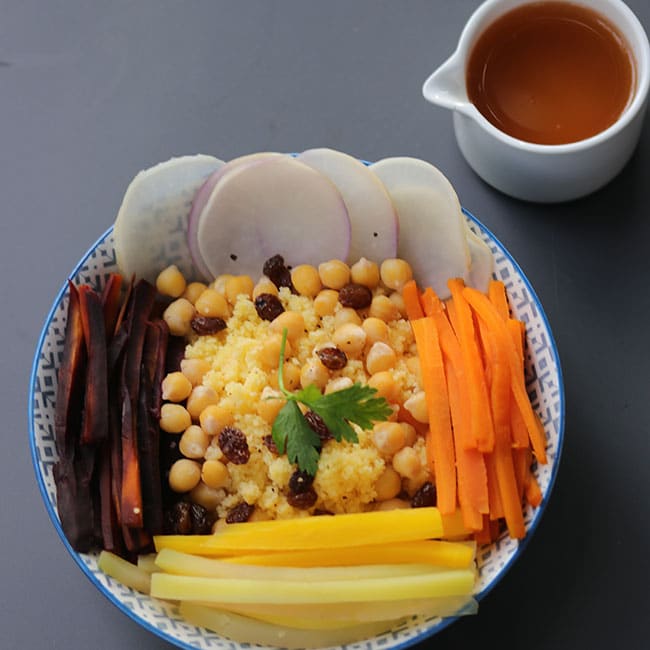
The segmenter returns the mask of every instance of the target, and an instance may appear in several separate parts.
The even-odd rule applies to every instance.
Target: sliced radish
[[[186,238],[188,217],[194,195],[207,176],[223,165],[223,161],[206,154],[174,158],[138,173],[128,186],[116,219],[113,232],[116,260],[121,273],[127,277],[135,276],[153,282],[160,271],[170,264],[176,264],[187,278],[196,276]]]
[[[350,242],[350,221],[341,194],[327,177],[291,157],[280,157],[264,161],[256,165],[235,167],[219,180],[199,218],[198,229],[199,252],[213,277],[225,273],[259,276],[265,260],[276,254],[281,254],[289,266],[307,262],[315,264],[334,258],[347,259]]]
[[[273,152],[261,152],[249,154],[232,159],[212,173],[198,190],[194,198],[188,220],[188,230],[187,234],[188,244],[194,265],[201,275],[207,280],[213,279],[208,268],[203,261],[199,252],[198,243],[198,218],[206,204],[217,182],[229,171],[240,165],[253,165],[265,160],[275,157],[287,155]]]
[[[397,255],[410,262],[416,280],[423,286],[431,286],[443,300],[450,295],[447,286],[447,279],[455,277],[465,277],[469,268],[464,221],[455,218],[455,213],[451,211],[446,197],[435,189],[422,185],[403,185],[392,190],[390,194],[400,220],[400,236]]]
[[[494,260],[493,255],[488,245],[473,231],[468,226],[466,229],[466,235],[471,257],[471,265],[465,277],[465,281],[467,285],[484,292],[488,292],[489,283],[493,276],[494,264]]]
[[[398,236],[398,220],[394,207],[384,186],[373,173],[369,171],[368,167],[352,156],[327,148],[320,148],[304,151],[297,159],[327,176],[335,184],[344,200],[350,218],[351,228],[351,241],[348,261],[352,263],[363,257],[379,262],[396,256]]]

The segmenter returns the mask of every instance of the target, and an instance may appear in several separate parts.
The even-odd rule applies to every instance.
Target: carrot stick
[[[511,397],[511,435],[513,447],[518,448],[528,448],[529,444],[528,432],[526,426],[523,416],[513,394]],[[523,343],[524,330],[522,322],[514,319],[509,318],[506,323],[507,328],[514,343],[517,352],[518,362],[518,367],[523,374],[524,370]]]
[[[524,493],[526,484],[528,480],[528,476],[530,472],[531,452],[529,447],[524,449],[518,448],[512,448],[513,461],[520,502],[523,500]]]
[[[475,331],[471,309],[464,295],[464,282],[459,279],[450,279],[448,283],[452,296],[458,326],[457,333],[468,378],[470,393],[470,404],[472,436],[475,445],[480,451],[489,452],[494,448],[494,430],[487,391],[486,383]]]
[[[511,381],[507,350],[504,344],[510,340],[507,336],[501,338],[488,328],[481,328],[481,334],[484,338],[484,347],[491,370],[490,397],[495,433],[494,462],[499,495],[509,533],[512,538],[520,539],[525,536],[525,525],[523,519],[522,508],[512,455],[510,429],[510,389]]]
[[[530,473],[529,481],[525,488],[526,498],[528,502],[532,507],[536,507],[540,505],[543,498],[542,494],[541,489],[535,477]]]
[[[509,306],[505,286],[502,281],[495,280],[491,280],[488,289],[488,296],[491,302],[496,308],[499,314],[505,322],[508,320],[510,316]]]
[[[404,300],[407,317],[410,321],[423,317],[424,315],[420,302],[419,291],[416,282],[413,280],[409,280],[404,286],[402,290],[402,295]]]
[[[497,519],[504,517],[504,511],[498,484],[495,455],[493,451],[492,453],[484,454],[484,460],[486,468],[489,506],[489,516],[490,520]]]
[[[457,490],[464,522],[467,528],[477,531],[482,525],[482,515],[489,512],[486,471],[482,455],[478,450],[469,448],[471,438],[470,413],[467,407],[469,400],[469,392],[460,345],[445,312],[445,307],[433,289],[427,288],[420,297],[426,315],[434,319],[445,361],[445,368],[454,438],[457,469]]]
[[[433,458],[436,479],[437,505],[441,513],[450,514],[456,510],[456,475],[454,450],[448,394],[441,349],[434,320],[430,316],[411,321],[419,354],[429,417],[429,434],[426,439],[428,456]]]
[[[543,429],[532,408],[525,386],[523,373],[519,367],[518,355],[514,344],[509,334],[505,323],[487,297],[477,290],[470,288],[464,288],[462,292],[463,297],[486,323],[490,329],[498,338],[505,351],[511,370],[511,388],[525,422],[533,449],[539,462],[546,464],[547,460],[545,449],[546,443]]]

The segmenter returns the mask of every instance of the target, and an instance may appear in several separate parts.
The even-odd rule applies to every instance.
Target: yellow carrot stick
[[[471,594],[475,581],[475,571],[468,569],[443,571],[437,570],[417,575],[390,577],[379,579],[370,579],[304,582],[299,581],[228,579],[173,575],[162,572],[151,574],[151,595],[162,599],[201,602],[248,603],[274,603],[283,604],[306,603],[361,602],[461,595]]]
[[[243,555],[224,558],[224,562],[253,565],[302,567],[314,566],[331,567],[339,566],[343,567],[359,565],[381,564],[417,563],[450,568],[468,568],[474,560],[476,545],[472,542],[454,542],[438,540],[419,541],[364,546],[268,553]]]

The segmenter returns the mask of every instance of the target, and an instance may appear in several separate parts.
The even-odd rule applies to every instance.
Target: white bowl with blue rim
[[[98,569],[96,553],[76,553],[66,539],[59,522],[53,468],[57,460],[54,436],[54,411],[58,366],[62,356],[68,299],[67,280],[56,297],[43,327],[35,353],[29,387],[29,434],[32,458],[37,481],[49,516],[63,543],[79,567],[98,590],[124,613],[146,629],[178,647],[190,650],[238,650],[251,644],[242,645],[184,621],[175,605],[139,593],[110,578]],[[543,422],[547,438],[548,464],[533,466],[544,499],[538,508],[525,507],[527,533],[523,541],[512,540],[505,531],[496,542],[479,548],[477,552],[478,576],[475,597],[480,602],[503,577],[524,550],[540,522],[557,474],[564,435],[565,399],[559,356],[550,327],[541,304],[528,280],[517,263],[500,242],[472,215],[464,210],[464,214],[470,228],[489,245],[495,260],[494,276],[505,283],[514,316],[525,323],[527,332],[526,367],[526,384],[534,407]],[[429,638],[457,619],[414,616],[397,627],[364,641],[337,647],[348,650],[383,650],[405,648]],[[73,284],[88,284],[100,290],[109,274],[117,271],[111,227],[83,256],[70,275]]]

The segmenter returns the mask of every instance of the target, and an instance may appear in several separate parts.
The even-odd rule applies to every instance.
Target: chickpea
[[[291,391],[299,388],[301,379],[301,368],[294,363],[284,363],[282,375],[285,388]],[[277,373],[273,373],[269,378],[269,383],[271,388],[277,390],[279,389],[278,378]]]
[[[222,274],[216,277],[211,286],[211,288],[224,296],[226,292],[226,283],[229,279],[233,277],[231,274]]]
[[[186,408],[179,404],[174,404],[168,403],[161,406],[161,415],[159,423],[162,430],[168,433],[181,433],[191,425],[191,417]]]
[[[284,329],[287,328],[287,338],[292,341],[296,340],[304,334],[305,330],[305,325],[304,318],[301,313],[295,311],[287,310],[276,317],[270,324],[270,330],[281,335]]]
[[[403,296],[401,292],[395,291],[390,294],[389,298],[394,304],[397,308],[401,316],[404,317],[406,316],[406,308]]]
[[[319,275],[319,271],[313,266],[307,264],[299,265],[292,269],[291,274],[292,283],[297,292],[301,295],[312,298],[316,296],[322,288],[321,279]]]
[[[339,327],[347,323],[352,323],[356,325],[362,325],[362,320],[358,313],[355,309],[348,307],[343,307],[336,312],[334,316],[334,326]]]
[[[198,420],[202,411],[209,405],[218,403],[218,397],[215,391],[209,387],[203,385],[194,387],[190,395],[187,400],[186,407],[192,419]]]
[[[412,447],[405,446],[395,453],[392,460],[393,468],[404,478],[409,479],[413,479],[419,476],[423,469],[419,453]]]
[[[388,296],[382,295],[375,295],[372,300],[368,314],[371,317],[379,318],[387,323],[399,319],[401,315],[396,305],[392,302]]]
[[[204,375],[212,368],[206,360],[197,358],[181,359],[181,371],[185,377],[189,380],[193,387],[202,384]]]
[[[213,318],[218,317],[227,320],[230,316],[230,308],[226,299],[223,295],[214,289],[208,288],[198,297],[195,303],[196,310],[200,315]]]
[[[348,377],[342,376],[330,380],[327,384],[325,388],[325,394],[328,394],[351,387],[353,384],[353,380]]]
[[[324,316],[333,314],[338,303],[338,292],[331,289],[325,289],[320,291],[314,299],[313,307],[318,316]]]
[[[377,396],[385,398],[388,402],[395,402],[398,400],[400,393],[400,388],[390,371],[380,371],[369,378],[368,385],[377,390]]]
[[[183,298],[178,298],[167,306],[163,314],[163,318],[168,327],[171,334],[175,336],[186,336],[190,331],[190,324],[195,313],[195,309],[191,302]]]
[[[172,490],[179,493],[188,492],[194,488],[199,483],[201,476],[201,467],[199,463],[193,460],[187,459],[178,459],[172,466],[169,473],[169,484]]]
[[[414,426],[409,423],[405,422],[400,422],[400,424],[403,428],[405,432],[405,446],[413,446],[417,440],[418,435],[416,430]]]
[[[375,484],[376,498],[377,501],[386,501],[395,497],[401,492],[401,477],[392,467],[388,466],[378,478]]]
[[[379,341],[372,345],[366,356],[366,368],[369,373],[373,375],[379,372],[386,371],[394,367],[397,360],[397,356],[394,350],[386,343]]]
[[[230,480],[229,472],[227,466],[219,460],[208,460],[203,463],[201,475],[203,481],[208,487],[216,489],[226,487]]]
[[[336,346],[344,352],[349,357],[359,356],[362,352],[364,348],[366,340],[366,334],[362,327],[353,323],[345,323],[334,331],[332,338]]]
[[[397,258],[391,258],[383,261],[380,268],[380,277],[385,286],[396,291],[401,291],[405,283],[413,278],[413,274],[410,264],[404,260]]]
[[[263,276],[257,283],[253,289],[252,295],[253,299],[257,298],[260,294],[269,294],[277,296],[280,294],[277,287],[270,279],[265,276]]]
[[[189,497],[192,502],[202,506],[209,511],[214,511],[222,500],[223,496],[223,491],[211,487],[202,480],[191,490]]]
[[[267,369],[273,369],[278,367],[282,340],[282,336],[281,333],[271,333],[263,343],[259,354],[260,363]],[[290,341],[287,339],[285,346],[285,358],[291,357],[292,352],[292,347]]]
[[[171,372],[162,380],[162,399],[174,402],[180,402],[186,399],[192,391],[192,385],[189,379],[181,372]]]
[[[386,343],[389,343],[389,330],[386,322],[376,317],[368,317],[363,321],[362,326],[367,336],[367,343],[372,344],[379,341]]]
[[[350,282],[350,269],[346,263],[340,260],[334,259],[320,264],[318,268],[320,279],[323,285],[328,288],[338,290]]]
[[[378,285],[380,280],[380,271],[377,264],[363,257],[350,267],[350,277],[352,282],[364,285],[371,289],[375,289]]]
[[[200,295],[208,288],[207,285],[201,282],[192,282],[187,285],[182,297],[183,297],[194,305]]]
[[[429,423],[429,417],[426,399],[426,395],[424,391],[419,391],[407,399],[404,403],[404,407],[413,417],[416,421],[423,423]]]
[[[179,298],[184,292],[186,288],[186,280],[176,265],[170,265],[162,271],[159,274],[156,279],[156,288],[159,293],[174,298]]]
[[[317,357],[310,357],[305,363],[301,369],[300,380],[301,386],[304,388],[311,384],[315,385],[322,390],[326,385],[329,379],[329,371]]]
[[[254,286],[253,279],[246,275],[241,275],[237,276],[232,276],[226,279],[225,284],[225,294],[226,298],[231,305],[235,304],[238,296],[241,295],[251,298]]]
[[[398,422],[379,422],[373,427],[372,438],[377,449],[384,455],[391,456],[403,448],[405,444],[405,431]]]
[[[260,400],[257,406],[257,414],[261,417],[269,424],[273,423],[279,412],[286,403],[286,401],[278,390],[275,390],[269,386],[266,386],[262,391]]]
[[[207,435],[212,436],[216,436],[222,431],[224,427],[232,425],[234,420],[233,411],[222,404],[209,404],[200,412],[199,419],[200,425]]]
[[[195,425],[190,425],[182,435],[179,442],[179,449],[184,456],[191,459],[203,459],[210,441],[209,437],[205,431],[199,426]]]

